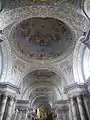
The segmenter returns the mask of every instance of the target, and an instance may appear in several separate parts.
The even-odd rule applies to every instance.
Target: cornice
[[[17,100],[16,103],[16,107],[15,105],[16,109],[23,109],[21,110],[27,109],[29,102],[28,100]]]
[[[68,94],[69,97],[74,96],[76,96],[82,94],[86,94],[88,92],[87,87],[87,85],[86,84],[82,84],[75,83],[71,84],[65,87],[64,89],[66,94]]]
[[[20,91],[19,88],[16,86],[8,82],[1,82],[0,85],[0,90],[1,92],[5,92],[18,93],[19,95]]]
[[[56,105],[60,104],[64,104],[68,103],[68,100],[57,100],[57,102],[56,100],[54,104],[58,104]]]

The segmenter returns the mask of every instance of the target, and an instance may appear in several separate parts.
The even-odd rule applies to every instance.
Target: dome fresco
[[[63,52],[67,52],[67,50],[72,43],[72,35],[70,29],[62,22],[58,20],[50,18],[33,18],[25,20],[18,24],[13,28],[12,32],[12,36],[15,44],[15,48],[18,48],[19,51],[27,57],[29,58],[40,59],[38,60],[46,59],[50,59],[55,58],[63,54]]]

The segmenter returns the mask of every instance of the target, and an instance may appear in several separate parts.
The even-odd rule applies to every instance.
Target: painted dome
[[[69,46],[71,48],[72,48],[71,44],[73,43],[72,38],[73,40],[72,35],[70,29],[68,28],[66,24],[65,24],[61,21],[56,19],[50,18],[32,18],[23,21],[16,25],[12,30],[12,38],[14,42],[14,47],[18,49],[20,53],[24,55],[26,57],[40,60],[44,59],[46,60],[55,58],[59,56],[63,55],[63,53],[67,53]],[[69,54],[65,54],[67,55]]]

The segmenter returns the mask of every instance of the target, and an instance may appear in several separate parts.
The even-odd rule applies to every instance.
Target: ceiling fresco
[[[55,75],[55,73],[48,70],[36,70],[30,73],[30,75],[37,77],[47,77],[47,78],[51,77]]]
[[[16,48],[23,54],[27,57],[41,60],[44,59],[50,59],[55,58],[63,54],[63,52],[67,51],[67,49],[72,43],[72,35],[70,29],[62,22],[58,20],[50,18],[31,18],[33,19],[28,19],[23,21],[17,25],[12,30],[12,35],[15,45]]]

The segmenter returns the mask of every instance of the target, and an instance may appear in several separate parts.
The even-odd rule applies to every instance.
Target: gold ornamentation
[[[44,107],[39,107],[37,110],[37,118],[41,120],[44,120],[48,118],[48,109]]]

